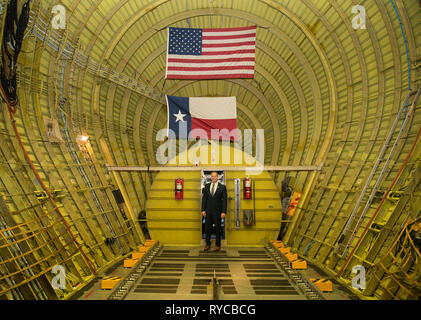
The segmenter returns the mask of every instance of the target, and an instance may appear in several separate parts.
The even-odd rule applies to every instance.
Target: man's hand
[[[224,218],[225,217],[225,213],[221,213],[221,218]]]
[[[202,211],[202,216],[205,217],[206,217],[206,212],[204,211]]]

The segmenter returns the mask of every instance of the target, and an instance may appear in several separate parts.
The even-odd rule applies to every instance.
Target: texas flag
[[[183,139],[199,137],[204,139],[231,140],[237,140],[237,128],[236,97],[180,97],[166,95],[167,107],[167,124],[169,138],[179,138]]]

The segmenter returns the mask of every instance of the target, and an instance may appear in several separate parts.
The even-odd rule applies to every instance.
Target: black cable
[[[17,100],[13,88],[16,88],[13,75],[14,65],[14,51],[15,47],[14,32],[14,22],[16,21],[17,9],[17,5],[16,1],[9,1],[6,11],[5,22],[2,41],[2,59],[1,78],[1,82],[4,89],[7,97],[11,104],[12,105],[16,105]]]
[[[1,56],[2,66],[0,70],[0,81],[11,106],[15,107],[17,104],[17,90],[16,73],[18,56],[21,49],[25,31],[29,21],[30,3],[31,0],[25,2],[22,7],[21,14],[18,19],[17,6],[17,0],[9,0],[5,15],[5,22],[2,41]],[[16,108],[12,111],[16,112]]]

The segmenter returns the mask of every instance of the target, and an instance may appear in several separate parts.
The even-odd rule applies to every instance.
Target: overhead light
[[[76,141],[77,143],[81,143],[83,144],[87,142],[89,138],[89,136],[87,135],[79,135],[76,137]]]

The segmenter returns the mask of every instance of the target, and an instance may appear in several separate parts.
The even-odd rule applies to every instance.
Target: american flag
[[[235,78],[254,78],[254,73],[256,30],[256,26],[249,26],[247,27],[211,29],[183,28],[168,28],[168,41],[166,75],[166,79],[212,79]]]

